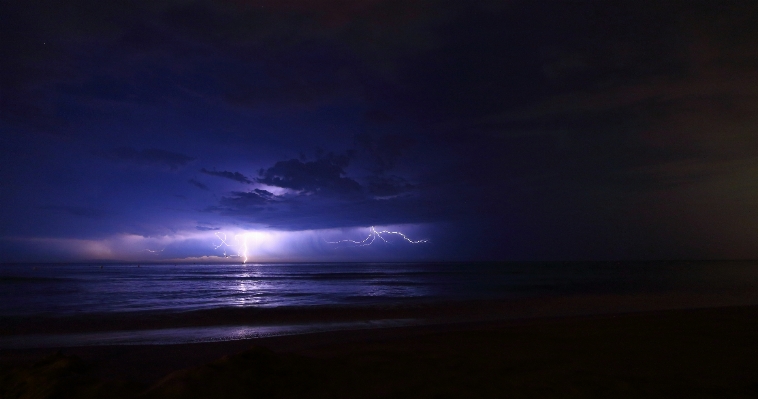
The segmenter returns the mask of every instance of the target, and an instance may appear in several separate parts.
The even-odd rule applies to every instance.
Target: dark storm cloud
[[[500,164],[524,171],[524,175],[542,176],[546,173],[569,176],[599,185],[632,191],[643,189],[656,189],[707,180],[722,169],[719,164],[739,159],[748,160],[758,156],[758,142],[748,127],[758,125],[758,119],[745,110],[758,103],[754,94],[740,94],[742,90],[750,91],[757,87],[758,79],[736,73],[730,79],[745,89],[735,90],[723,81],[716,84],[718,91],[702,86],[698,77],[681,79],[674,85],[659,82],[638,84],[616,90],[553,98],[547,101],[550,105],[518,110],[501,115],[498,120],[485,130],[490,142],[507,144],[509,148],[500,155]],[[530,157],[539,147],[546,156],[540,159]],[[492,148],[503,148],[502,144],[495,144]],[[709,77],[720,80],[724,77]]]
[[[79,217],[93,219],[100,219],[108,216],[108,213],[100,209],[91,207],[69,206],[54,205],[52,206],[46,206],[40,207],[40,209],[53,211]]]
[[[355,139],[355,144],[358,149],[366,154],[373,164],[370,168],[372,172],[379,174],[392,169],[395,165],[398,159],[410,148],[416,143],[413,138],[397,134],[385,134],[377,137],[367,134],[358,134]]]
[[[297,159],[276,162],[273,166],[261,170],[257,183],[291,190],[278,195],[262,189],[255,189],[248,192],[233,192],[221,198],[218,205],[208,208],[210,212],[233,217],[243,221],[264,224],[273,228],[290,230],[343,227],[398,223],[418,223],[445,220],[444,215],[450,204],[437,202],[430,199],[431,194],[418,190],[418,186],[412,184],[400,176],[372,173],[361,178],[353,178],[345,171],[352,159],[361,156],[352,151],[345,154],[328,153],[319,149],[315,160],[308,161],[304,155]]]
[[[461,157],[466,169],[477,172],[460,178],[476,183],[520,181],[516,186],[563,189],[568,186],[633,192],[707,180],[718,164],[734,157],[755,157],[758,153],[755,137],[748,126],[758,126],[750,110],[757,104],[758,90],[752,46],[758,42],[758,33],[752,17],[757,6],[744,2],[722,7],[703,2],[689,3],[672,2],[643,5],[628,3],[556,3],[552,6],[514,7],[506,14],[470,19],[482,25],[435,52],[433,63],[443,66],[407,82],[411,92],[429,96],[430,101],[417,101],[420,111],[436,122],[435,135],[449,143],[475,148],[476,157]],[[510,43],[486,53],[475,50],[478,43]],[[512,20],[520,33],[490,24]],[[455,54],[476,53],[475,62]],[[450,78],[453,73],[471,78],[466,80]],[[460,32],[468,28],[465,20],[457,27]],[[453,83],[433,87],[440,80]],[[491,41],[481,40],[487,34]]]
[[[368,192],[373,195],[380,197],[393,196],[398,195],[412,190],[416,187],[401,177],[392,175],[393,176],[369,176],[367,184]]]
[[[208,170],[204,168],[199,171],[208,175],[220,177],[243,183],[251,184],[253,182],[242,174],[238,172]]]
[[[340,1],[276,0],[111,2],[65,1],[0,2],[0,51],[0,144],[12,149],[0,161],[4,202],[45,204],[38,197],[60,198],[59,208],[84,199],[108,209],[129,209],[129,219],[143,231],[173,232],[173,221],[154,222],[178,195],[217,225],[256,222],[284,229],[344,227],[389,223],[453,223],[452,232],[465,225],[460,247],[486,257],[594,257],[593,253],[637,255],[665,253],[668,245],[684,248],[678,239],[701,226],[751,220],[758,151],[758,56],[758,3],[701,1],[502,1],[437,2],[384,0]],[[202,155],[203,165],[225,165],[226,170],[201,172],[247,184],[253,189],[223,193],[219,201],[189,190],[209,188],[182,168],[194,159],[181,153]],[[100,155],[117,162],[178,171],[171,181],[98,164],[77,154],[124,145]],[[313,146],[354,153],[288,159]],[[0,216],[7,232],[30,224],[8,210]],[[687,248],[704,247],[715,239],[704,234]],[[741,228],[729,237],[750,237],[750,228]],[[742,194],[740,205],[734,205],[729,189]],[[56,226],[35,223],[41,234]],[[239,173],[263,168],[257,177]],[[44,187],[44,195],[25,187]],[[172,148],[174,152],[137,148]]]
[[[31,1],[24,4],[9,2],[0,2],[0,14],[5,17],[0,25],[0,56],[4,61],[0,65],[0,120],[17,129],[29,129],[33,131],[54,134],[68,134],[85,119],[81,109],[82,105],[92,103],[91,99],[72,95],[81,87],[95,87],[93,83],[101,83],[105,88],[124,83],[115,81],[125,76],[119,73],[104,81],[103,76],[112,72],[92,62],[101,51],[91,46],[96,42],[113,40],[138,18],[139,11],[135,4],[120,2],[106,5],[84,0],[64,4],[52,1]],[[85,48],[93,50],[87,57],[78,52]],[[114,66],[125,59],[118,56]]]
[[[235,192],[230,196],[222,198],[218,205],[207,210],[242,221],[265,225],[271,228],[285,230],[300,230],[379,225],[388,224],[426,223],[446,220],[447,205],[419,197],[398,197],[387,199],[364,198],[359,200],[336,200],[332,198],[316,197],[304,195],[290,196],[269,196],[251,192]]]
[[[394,115],[410,116],[447,126],[497,114],[538,102],[547,96],[583,91],[590,87],[607,87],[655,76],[680,76],[690,65],[687,47],[693,47],[694,57],[708,57],[709,47],[698,42],[698,35],[710,38],[723,33],[710,47],[721,49],[724,41],[749,45],[755,38],[738,36],[751,21],[745,17],[754,7],[746,3],[731,7],[714,7],[700,2],[683,14],[681,3],[588,3],[546,2],[536,6],[527,2],[510,2],[496,7],[489,1],[460,5],[407,1],[315,2],[178,2],[160,1],[147,3],[114,3],[78,2],[65,8],[54,2],[31,2],[28,8],[7,3],[2,7],[13,23],[5,25],[9,37],[19,39],[4,41],[3,102],[6,119],[77,121],[85,108],[98,107],[92,100],[153,102],[167,96],[182,96],[189,92],[216,104],[219,100],[256,108],[299,103],[328,103],[338,98],[360,98],[375,104],[367,114],[386,122]],[[738,21],[736,26],[698,19],[699,15],[716,15],[712,20]],[[156,86],[164,89],[160,95],[142,89]],[[729,50],[744,60],[750,59],[737,48]],[[167,76],[156,76],[156,68],[164,70]],[[63,101],[62,94],[77,94]]]
[[[359,194],[362,190],[360,184],[351,178],[345,177],[345,168],[350,164],[350,155],[338,155],[329,153],[316,160],[303,162],[297,159],[277,162],[274,166],[260,171],[260,177],[256,179],[259,183],[298,191],[302,194],[314,194],[347,196]]]
[[[255,207],[272,203],[276,200],[276,196],[268,191],[257,188],[251,191],[232,191],[231,196],[221,198],[221,205],[233,206],[239,208],[246,208]]]
[[[142,166],[165,168],[175,171],[196,159],[183,154],[160,149],[149,149],[139,150],[129,147],[121,147],[99,153],[99,154],[107,159],[117,162],[122,162]]]
[[[196,229],[200,231],[216,231],[221,229],[218,227],[214,227],[202,226],[198,225],[197,227],[196,225]]]
[[[308,161],[304,155],[297,159],[276,162],[272,167],[261,170],[257,183],[292,190],[279,195],[260,189],[243,192],[233,192],[221,198],[218,205],[206,209],[211,212],[226,216],[231,216],[242,221],[263,224],[276,229],[293,230],[377,225],[399,223],[425,223],[442,221],[448,219],[445,214],[450,211],[450,202],[433,201],[435,193],[423,191],[400,176],[372,172],[367,176],[352,178],[345,170],[353,159],[361,156],[352,151],[345,154],[327,153],[319,149],[315,160]]]
[[[0,13],[6,16],[1,28],[0,56],[4,61],[0,67],[0,119],[13,125],[50,133],[79,134],[77,128],[94,112],[109,112],[114,108],[146,103],[161,104],[166,100],[179,101],[189,94],[216,105],[222,102],[250,107],[280,107],[289,105],[323,103],[338,97],[360,97],[367,87],[361,82],[382,81],[376,76],[378,63],[392,63],[395,57],[424,43],[419,33],[426,31],[417,23],[429,14],[429,6],[417,1],[364,1],[349,5],[338,2],[239,2],[219,1],[94,2],[83,0],[62,4],[54,1],[2,2]],[[415,33],[415,42],[408,43],[407,33]]]
[[[241,212],[245,213],[250,212],[257,212],[263,210],[265,206],[277,202],[277,197],[268,191],[261,189],[255,189],[248,192],[232,192],[230,196],[222,197],[220,201],[219,200],[220,207],[214,207],[209,210],[214,211],[220,211],[237,213]]]
[[[209,190],[208,186],[201,182],[193,178],[188,180],[189,183],[198,188],[204,190]]]

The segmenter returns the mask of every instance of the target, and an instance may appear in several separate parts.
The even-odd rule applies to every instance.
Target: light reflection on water
[[[356,301],[367,302],[429,297],[432,293],[429,276],[409,276],[409,264],[264,264],[200,265],[116,265],[79,264],[75,265],[0,265],[0,315],[69,314],[141,311],[181,311],[222,307],[258,306],[265,307],[327,305],[348,305]]]
[[[194,265],[142,265],[84,264],[0,265],[0,316],[62,315],[143,311],[181,311],[228,307],[357,306],[372,304],[402,304],[417,301],[438,301],[560,295],[576,293],[627,293],[681,290],[705,291],[738,287],[752,289],[758,288],[758,264],[754,262],[577,262],[466,263],[453,263],[230,264]]]

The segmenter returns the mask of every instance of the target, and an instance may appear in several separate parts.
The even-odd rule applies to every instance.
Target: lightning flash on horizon
[[[251,258],[261,255],[270,257],[274,253],[280,253],[285,249],[304,241],[311,237],[312,232],[305,232],[298,238],[292,236],[292,231],[285,236],[278,232],[264,231],[242,231],[232,235],[222,232],[213,232],[217,240],[213,245],[214,250],[223,250],[223,258],[241,258],[243,263],[247,263]],[[413,240],[401,231],[378,230],[375,226],[371,226],[367,236],[361,240],[346,239],[337,241],[328,241],[322,238],[323,242],[332,245],[361,246],[368,246],[378,242],[389,244],[400,242],[401,240],[410,244],[420,244],[430,242],[426,239]]]
[[[240,235],[235,235],[235,241],[242,244],[232,245],[227,242],[227,238],[226,234],[216,232],[215,235],[220,241],[219,245],[215,245],[214,249],[224,248],[223,253],[224,257],[228,258],[231,257],[243,257],[243,263],[246,263],[248,259],[248,254],[247,239],[244,234],[242,240],[240,240]],[[226,247],[235,248],[235,247],[239,248],[237,255],[231,255],[227,254]]]
[[[401,237],[405,241],[412,244],[418,244],[430,242],[426,239],[420,240],[412,240],[405,235],[401,232],[391,231],[385,230],[381,231],[377,231],[375,227],[371,225],[369,235],[364,239],[360,241],[352,240],[348,239],[331,242],[325,241],[330,244],[341,244],[345,243],[349,244],[353,244],[356,246],[367,246],[371,245],[375,242],[377,238],[381,239],[384,243],[390,243],[381,235],[397,235]]]

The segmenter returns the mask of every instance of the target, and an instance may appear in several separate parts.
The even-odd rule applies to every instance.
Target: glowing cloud
[[[243,258],[243,263],[247,263],[250,249],[251,246],[258,248],[265,246],[280,239],[276,233],[257,231],[250,232],[246,232],[234,235],[235,244],[231,244],[227,241],[227,237],[225,233],[220,233],[216,232],[215,235],[220,242],[214,246],[214,249],[224,248],[223,255],[226,258],[238,257]],[[236,248],[236,254],[227,254],[227,248]]]
[[[372,261],[422,256],[428,252],[410,249],[429,240],[412,240],[414,234],[420,234],[424,227],[413,225],[290,231],[267,230],[265,226],[256,226],[249,230],[241,229],[237,226],[220,227],[218,231],[198,231],[193,223],[186,228],[170,235],[154,236],[144,236],[132,234],[120,234],[100,239],[80,239],[0,237],[0,244],[5,241],[30,251],[38,251],[43,247],[49,259],[73,261],[164,262],[206,262],[210,263],[233,262],[246,263],[257,262],[308,262],[356,260]],[[346,237],[361,237],[357,240],[343,239]],[[363,248],[372,245],[379,251]]]

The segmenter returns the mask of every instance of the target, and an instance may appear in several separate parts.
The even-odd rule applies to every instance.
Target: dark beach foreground
[[[4,350],[0,356],[0,398],[100,397],[105,398],[215,398],[259,397],[268,398],[445,397],[582,398],[593,397],[758,398],[758,306],[731,306],[693,309],[650,310],[627,313],[463,322],[392,328],[328,332],[235,341],[174,345],[68,347],[57,353],[48,349]]]

